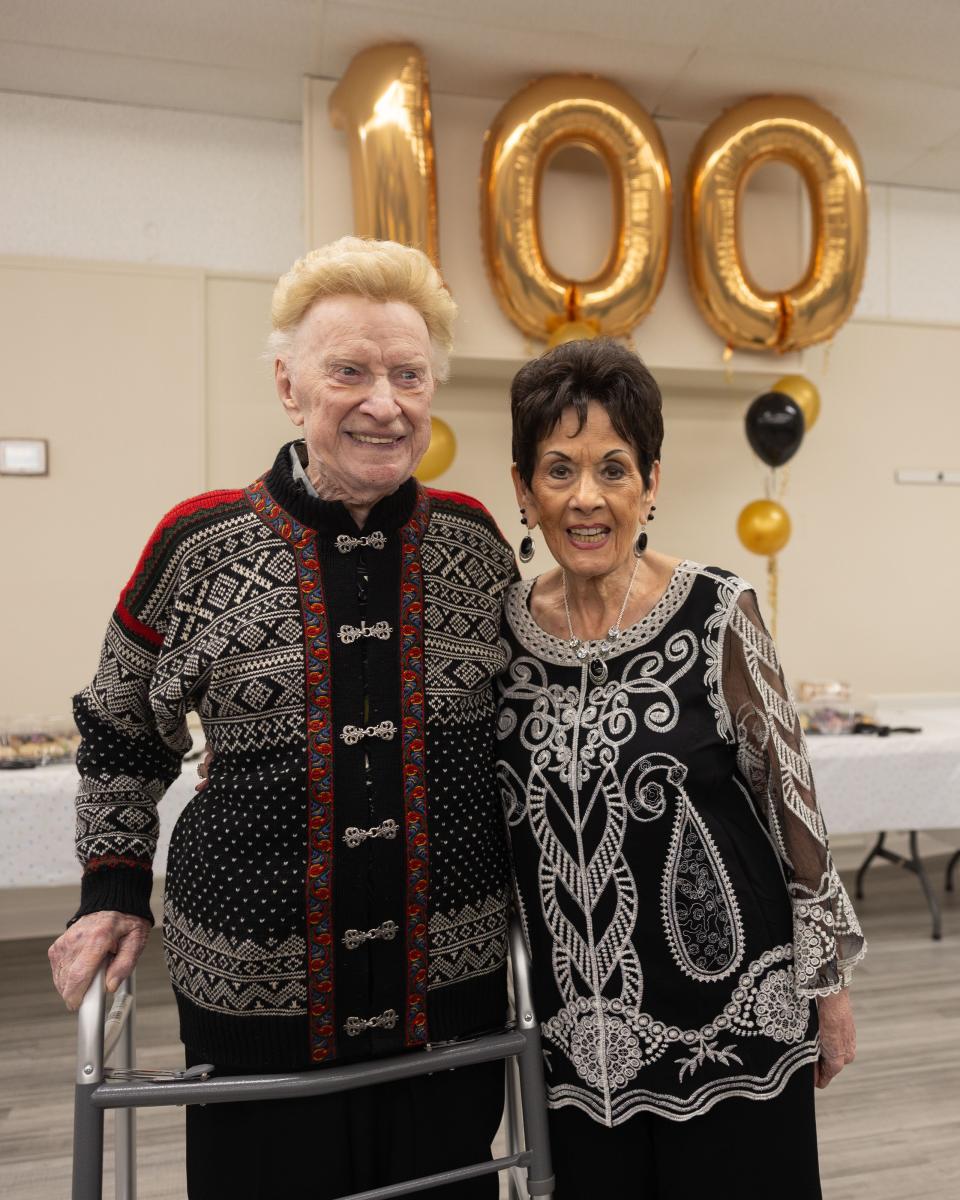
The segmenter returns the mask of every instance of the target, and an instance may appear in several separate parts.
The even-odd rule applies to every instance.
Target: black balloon
[[[795,401],[783,393],[771,392],[760,396],[752,402],[747,412],[745,420],[747,438],[753,450],[764,463],[771,467],[780,467],[791,459],[800,446],[804,435],[805,423],[802,411]]]

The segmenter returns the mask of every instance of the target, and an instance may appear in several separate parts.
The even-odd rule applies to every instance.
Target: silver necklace
[[[574,634],[568,598],[566,573],[562,569],[563,598],[571,648],[580,661],[588,660],[588,674],[592,683],[601,684],[607,680],[608,668],[604,659],[614,648],[617,641],[621,635],[621,625],[640,562],[639,556],[635,562],[628,586],[615,623],[609,629],[605,638],[591,641],[583,641]]]

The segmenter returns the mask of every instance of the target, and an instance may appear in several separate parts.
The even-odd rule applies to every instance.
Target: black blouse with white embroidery
[[[532,583],[516,583],[507,594],[504,629],[509,665],[499,680],[498,769],[512,836],[520,909],[533,961],[534,997],[542,1030],[550,1105],[576,1105],[602,1124],[617,1125],[641,1110],[683,1121],[734,1095],[766,1100],[779,1094],[794,1071],[817,1057],[817,1025],[811,998],[838,990],[865,949],[859,926],[830,858],[799,721],[751,590],[731,573],[686,562],[679,564],[663,597],[643,621],[623,631],[607,661],[607,681],[595,682],[569,642],[548,635],[533,619],[528,604]]]
[[[387,1053],[503,1023],[509,857],[494,773],[494,674],[504,665],[498,635],[502,595],[515,576],[514,556],[485,509],[467,496],[425,490],[412,480],[374,507],[361,531],[342,505],[312,498],[293,477],[289,447],[283,447],[272,470],[245,490],[208,493],[177,506],[158,526],[113,614],[95,679],[74,701],[80,732],[77,852],[84,867],[80,914],[109,908],[149,917],[150,869],[158,831],[158,805],[190,744],[185,714],[197,711],[214,756],[207,788],[190,801],[172,832],[164,906],[164,942],[186,1045],[209,1060],[278,1070]]]

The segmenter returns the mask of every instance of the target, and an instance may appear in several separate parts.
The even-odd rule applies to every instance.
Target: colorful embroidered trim
[[[417,503],[409,521],[401,530],[400,637],[402,762],[407,869],[405,923],[407,978],[405,1024],[405,1044],[410,1047],[428,1042],[427,1005],[428,952],[427,937],[427,899],[429,874],[425,759],[424,630],[423,580],[420,556],[420,543],[429,522],[430,500],[425,490],[420,487]]]
[[[147,871],[152,871],[152,860],[144,860],[122,855],[109,854],[92,858],[87,861],[84,867],[84,872],[93,872],[105,867],[115,868],[120,866]]]
[[[246,499],[265,524],[290,544],[295,552],[305,641],[308,765],[308,852],[305,893],[307,922],[307,975],[310,1051],[312,1061],[321,1062],[336,1056],[335,1023],[333,922],[332,918],[334,798],[333,779],[333,743],[329,633],[315,533],[292,518],[273,499],[261,478],[245,490]]]

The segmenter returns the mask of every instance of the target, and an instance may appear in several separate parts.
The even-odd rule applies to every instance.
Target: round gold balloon
[[[671,220],[671,184],[666,152],[654,122],[634,99],[611,81],[584,75],[557,75],[535,81],[512,98],[500,111],[485,135],[481,187],[481,219],[485,257],[497,299],[509,319],[529,336],[546,340],[558,317],[597,322],[604,335],[625,336],[649,311],[662,285],[667,263]],[[614,239],[606,263],[592,279],[579,281],[566,278],[550,267],[539,234],[540,191],[544,172],[556,150],[572,144],[584,145],[599,153],[610,174],[614,199]]]
[[[867,248],[867,205],[861,157],[849,133],[832,114],[805,98],[786,96],[754,98],[727,111],[704,132],[690,161],[685,208],[685,235],[688,267],[694,296],[706,320],[728,345],[747,349],[791,351],[831,338],[850,316],[862,284]],[[752,171],[771,159],[794,165],[805,181],[812,204],[814,239],[809,262],[801,281],[785,292],[770,292],[753,282],[744,263],[738,233],[738,204]]]
[[[452,429],[445,421],[438,417],[432,417],[431,422],[431,438],[428,448],[415,472],[416,477],[424,483],[436,478],[448,469],[454,460],[456,453],[456,440]]]
[[[805,433],[809,431],[815,423],[819,415],[821,404],[819,392],[815,385],[803,376],[799,375],[787,375],[776,381],[772,386],[771,390],[788,396],[796,403],[803,413]]]
[[[788,513],[778,502],[767,499],[752,501],[741,512],[738,518],[737,529],[738,536],[743,545],[751,552],[759,555],[770,556],[777,554],[788,543],[791,533],[791,523]]]
[[[332,127],[347,131],[353,192],[354,232],[359,236],[390,240],[419,247],[437,264],[439,260],[435,163],[427,63],[421,51],[413,44],[390,44],[373,47],[356,54],[327,102]]]

